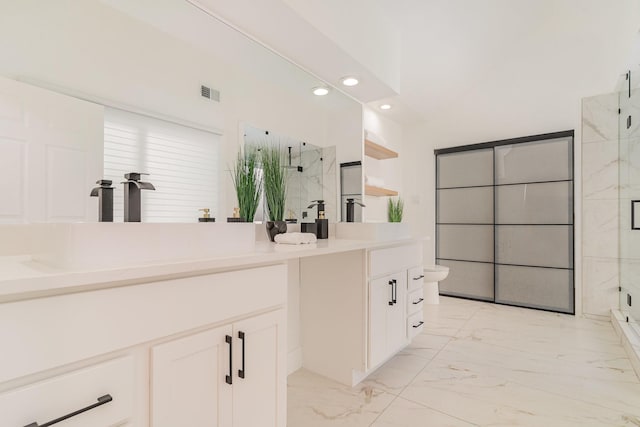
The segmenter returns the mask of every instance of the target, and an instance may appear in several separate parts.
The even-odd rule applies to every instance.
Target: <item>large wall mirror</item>
[[[258,150],[265,146],[277,147],[282,153],[285,159],[285,168],[287,172],[287,195],[285,205],[285,219],[291,223],[314,222],[317,217],[317,212],[315,208],[309,208],[312,202],[323,199],[326,203],[326,217],[331,222],[336,222],[337,218],[336,208],[337,194],[336,146],[320,147],[307,142],[276,134],[268,130],[260,129],[250,125],[244,125],[244,143],[246,148],[252,148]],[[263,220],[266,216],[263,203],[258,209],[257,220]]]
[[[322,82],[215,18],[215,12],[194,1],[180,0],[48,0],[24,0],[4,3],[0,7],[0,193],[0,223],[97,221],[97,200],[88,197],[98,179],[107,178],[114,182],[115,221],[120,221],[123,196],[122,175],[127,172],[147,172],[156,189],[143,194],[143,222],[197,222],[198,209],[209,207],[218,219],[229,217],[237,204],[228,169],[244,141],[244,122],[282,137],[295,136],[297,143],[292,145],[292,163],[296,158],[310,174],[316,168],[316,177],[302,176],[290,205],[291,216],[302,220],[307,202],[321,197],[328,201],[327,210],[331,221],[339,221],[336,172],[327,171],[328,165],[360,160],[362,149],[362,105],[334,89],[325,97],[313,96],[310,89]],[[311,221],[315,212],[306,211]]]

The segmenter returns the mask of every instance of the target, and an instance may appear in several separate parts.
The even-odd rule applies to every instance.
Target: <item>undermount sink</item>
[[[448,276],[449,272],[449,267],[437,265],[424,266],[424,283],[438,282],[444,280]]]

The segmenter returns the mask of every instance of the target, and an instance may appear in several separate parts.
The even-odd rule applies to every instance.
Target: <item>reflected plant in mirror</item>
[[[395,200],[391,198],[388,201],[388,222],[402,222],[404,204],[403,200],[399,197]]]
[[[252,147],[248,147],[243,151],[239,151],[237,157],[236,162],[232,171],[232,178],[237,197],[240,217],[247,222],[253,222],[255,214],[258,208],[262,192],[262,180],[260,176],[259,161],[258,151]]]
[[[287,193],[287,169],[285,169],[284,153],[279,146],[263,146],[260,150],[260,155],[263,173],[263,183],[268,215],[271,221],[284,221],[286,195]]]

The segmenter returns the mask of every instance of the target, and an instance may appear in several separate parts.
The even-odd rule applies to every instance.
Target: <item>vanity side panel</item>
[[[301,284],[301,312],[303,367],[347,385],[353,385],[353,371],[366,371],[366,321],[367,317],[366,306],[368,299],[366,288],[366,251],[359,250],[343,253],[304,258],[300,260]]]

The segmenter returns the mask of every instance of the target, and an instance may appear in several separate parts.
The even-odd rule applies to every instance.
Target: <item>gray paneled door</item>
[[[450,267],[450,276],[439,285],[441,294],[569,313],[574,313],[573,131],[564,132],[468,146],[436,150],[436,192],[437,196],[436,239],[437,263]]]

